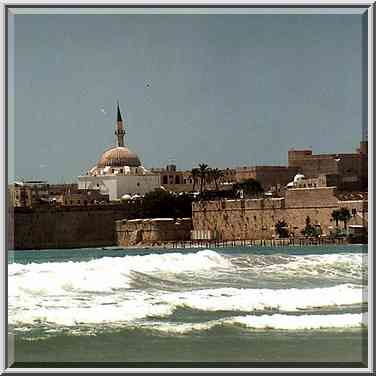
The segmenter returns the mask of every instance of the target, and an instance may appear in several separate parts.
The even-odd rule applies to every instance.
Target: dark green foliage
[[[280,220],[276,223],[275,227],[276,231],[280,238],[287,238],[289,235],[288,227],[287,222],[284,221],[284,220]]]
[[[321,231],[319,227],[311,225],[309,216],[307,216],[306,219],[306,225],[304,229],[301,232],[304,236],[309,237],[318,237],[321,233]]]
[[[191,171],[193,182],[193,186],[192,191],[195,191],[195,188],[198,180],[200,176],[200,169],[198,168],[193,168]]]
[[[344,228],[346,231],[347,227],[347,223],[351,218],[351,214],[348,208],[343,207],[339,209],[339,217],[340,221],[344,222]]]
[[[199,164],[199,169],[200,187],[200,194],[202,195],[203,190],[205,189],[205,185],[207,181],[208,177],[208,171],[209,173],[208,165],[206,164]]]
[[[333,210],[331,215],[333,220],[335,220],[336,224],[336,227],[338,227],[338,223],[340,219],[340,217],[339,210],[335,209],[337,210]]]
[[[336,227],[338,227],[338,223],[339,221],[344,222],[344,228],[346,231],[347,227],[347,223],[351,218],[351,214],[348,208],[344,207],[342,207],[339,209],[333,210],[332,214],[332,218],[334,219],[336,223]]]
[[[125,201],[123,205],[126,205],[129,213],[128,218],[173,218],[192,217],[192,209],[191,209],[193,198],[190,194],[174,194],[162,189],[157,189],[148,193],[141,199]]]
[[[238,183],[234,184],[233,189],[239,196],[240,191],[243,191],[245,197],[248,197],[253,196],[251,197],[257,196],[263,193],[265,191],[264,190],[261,185],[257,180],[251,178]]]

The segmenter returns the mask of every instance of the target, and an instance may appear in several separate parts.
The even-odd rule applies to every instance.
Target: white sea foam
[[[270,289],[240,289],[230,288],[210,289],[176,292],[146,291],[136,291],[130,290],[108,295],[87,295],[84,299],[81,295],[61,296],[27,296],[20,300],[13,298],[9,300],[10,311],[9,318],[11,323],[31,324],[41,322],[62,325],[74,325],[78,323],[107,323],[130,322],[135,320],[153,316],[169,316],[177,307],[187,307],[192,309],[208,311],[232,311],[253,312],[259,310],[269,310],[283,312],[295,312],[300,310],[312,308],[358,304],[363,303],[363,291],[359,286],[349,285],[341,285],[328,288],[274,290]]]
[[[174,305],[185,306],[190,308],[208,311],[217,311],[221,310],[230,311],[249,311],[271,309],[283,311],[295,311],[302,309],[346,305],[360,304],[364,302],[364,289],[359,286],[348,284],[344,284],[336,286],[324,288],[300,289],[244,289],[228,288],[197,290],[185,293],[172,293],[164,298]]]
[[[367,326],[368,320],[367,314],[355,313],[357,314],[340,314],[318,315],[284,315],[280,314],[256,316],[251,315],[242,317],[235,317],[225,321],[227,323],[240,324],[246,327],[256,329],[266,329],[299,330],[315,329],[336,328],[352,328],[364,326]]]
[[[173,334],[186,334],[195,331],[204,331],[209,330],[215,327],[226,326],[240,326],[248,330],[261,329],[290,330],[307,330],[330,329],[342,329],[357,328],[368,325],[368,321],[367,314],[360,314],[308,315],[285,315],[279,314],[255,316],[256,315],[241,316],[237,316],[226,319],[213,320],[201,323],[183,323],[161,322],[150,322],[139,325],[139,327],[155,330],[161,332]]]
[[[299,255],[251,255],[238,258],[234,258],[233,264],[238,270],[242,270],[246,269],[254,272],[259,275],[271,275],[283,277],[304,277],[308,276],[313,277],[334,278],[350,278],[361,279],[367,277],[367,254],[352,254],[344,253],[342,254]]]
[[[303,269],[308,270],[311,264],[317,269],[317,265],[330,265],[331,270],[340,265],[339,269],[350,270],[363,262],[363,255],[285,256],[256,256],[260,259],[253,259],[251,255],[245,257],[246,263],[234,264],[234,256],[223,256],[211,250],[204,250],[193,254],[170,253],[139,256],[109,257],[82,262],[59,262],[27,265],[15,264],[9,265],[9,320],[11,324],[32,324],[43,323],[70,326],[83,323],[92,324],[106,324],[129,323],[146,318],[171,315],[177,307],[187,307],[198,310],[215,311],[253,312],[259,310],[273,310],[281,312],[292,312],[320,307],[333,307],[365,303],[367,290],[359,284],[345,283],[330,287],[272,289],[248,288],[204,288],[198,289],[194,282],[204,275],[207,280],[214,279],[224,271],[227,278],[236,278],[239,272],[245,276],[255,270],[273,270],[276,274],[285,267],[297,272]],[[192,282],[171,291],[158,284],[158,279],[174,283],[179,281],[179,273],[187,273]],[[135,277],[151,277],[150,284],[137,289],[134,284]],[[244,268],[248,264],[246,272],[238,270]],[[153,287],[153,278],[155,278],[156,288]],[[274,257],[273,261],[266,257]]]
[[[55,294],[66,295],[73,291],[90,292],[111,292],[117,289],[130,288],[130,272],[149,273],[174,273],[208,271],[215,269],[232,267],[230,261],[226,258],[211,250],[204,250],[193,254],[168,253],[164,254],[153,254],[142,256],[107,257],[84,262],[74,262],[46,263],[40,264],[34,263],[25,265],[17,264],[9,264],[9,295],[23,295],[27,293],[36,295]]]
[[[93,304],[88,307],[81,307],[74,304],[70,306],[60,307],[56,307],[44,305],[43,307],[31,307],[27,310],[16,310],[9,315],[9,319],[10,323],[15,325],[20,324],[34,324],[38,323],[47,324],[52,324],[62,326],[74,326],[80,324],[120,324],[126,322],[131,322],[138,319],[150,316],[166,316],[172,313],[172,307],[164,304],[158,305],[139,300],[134,300],[126,302],[108,305],[98,304]]]

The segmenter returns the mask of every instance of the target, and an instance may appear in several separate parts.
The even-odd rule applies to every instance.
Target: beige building
[[[289,183],[299,170],[295,167],[277,166],[254,166],[252,167],[237,167],[236,170],[235,178],[237,182],[252,178],[256,180],[260,183],[264,190],[268,190],[279,185],[284,186]]]
[[[342,189],[355,190],[366,190],[368,182],[368,141],[362,141],[355,153],[321,154],[314,155],[310,149],[304,150],[288,150],[288,166],[291,168],[297,168],[307,179],[316,178],[321,175],[338,175],[338,181],[337,186]]]
[[[191,192],[194,187],[194,183],[191,171],[187,171],[177,170],[175,164],[170,164],[163,168],[152,168],[151,171],[152,173],[160,175],[161,186],[162,186],[169,191],[176,192]],[[197,183],[195,189],[197,189],[198,185]]]
[[[32,207],[40,205],[49,203],[49,186],[46,181],[27,181],[23,182],[16,182],[12,184],[8,188],[9,194],[10,206],[15,207]]]
[[[117,140],[117,146],[109,149],[104,152],[96,165],[88,171],[86,175],[78,177],[78,188],[83,190],[90,189],[95,189],[99,191],[103,194],[108,194],[110,201],[119,200],[125,195],[130,196],[139,195],[143,195],[161,186],[160,175],[153,173],[142,166],[141,162],[137,154],[131,151],[124,143],[125,130],[124,130],[122,117],[118,105],[117,110],[117,127],[115,133]]]

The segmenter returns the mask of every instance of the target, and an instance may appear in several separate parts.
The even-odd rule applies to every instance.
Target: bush
[[[287,227],[288,227],[287,223],[283,220],[280,220],[276,223],[275,228],[277,233],[280,238],[285,238],[289,237],[289,232]]]

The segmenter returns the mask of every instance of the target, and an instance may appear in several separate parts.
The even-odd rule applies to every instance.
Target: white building
[[[125,132],[121,114],[118,104],[117,111],[117,128],[115,132],[117,139],[118,146],[105,151],[100,158],[97,165],[90,169],[85,176],[78,176],[78,189],[99,189],[102,193],[109,194],[110,201],[119,199],[124,195],[142,195],[161,187],[160,174],[155,174],[149,171],[142,166],[139,157],[124,145],[124,138]]]

